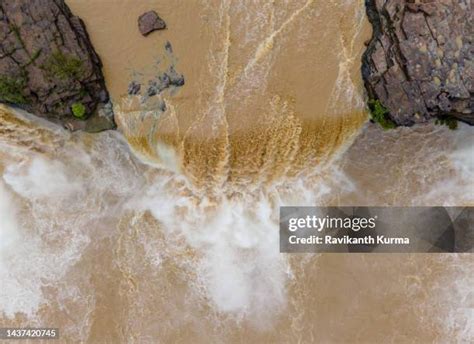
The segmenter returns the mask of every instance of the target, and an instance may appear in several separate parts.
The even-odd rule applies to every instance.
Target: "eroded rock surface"
[[[35,114],[64,125],[72,129],[85,129],[91,131],[97,131],[114,128],[113,115],[109,106],[99,111],[95,111],[103,104],[107,104],[109,98],[101,69],[101,61],[91,45],[85,26],[81,19],[73,15],[63,0],[1,0],[0,5],[0,102],[17,105]]]
[[[389,119],[399,125],[411,125],[424,122],[434,117],[450,116],[474,125],[474,50],[472,42],[474,38],[471,0],[366,0],[367,12],[374,29],[374,34],[363,57],[362,73],[370,100],[379,100],[389,112]]]

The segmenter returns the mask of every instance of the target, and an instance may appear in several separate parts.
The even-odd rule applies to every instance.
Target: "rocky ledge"
[[[474,37],[471,5],[469,0],[366,0],[367,13],[373,28],[373,36],[363,57],[362,72],[369,99],[373,119],[387,127],[399,125],[408,126],[435,118],[446,120],[456,119],[474,125],[474,49],[472,43]]]
[[[74,130],[79,129],[90,131],[98,131],[115,128],[112,109],[101,69],[102,64],[91,44],[84,24],[81,19],[73,15],[63,0],[1,0],[0,5],[0,102],[16,105],[28,111]]]

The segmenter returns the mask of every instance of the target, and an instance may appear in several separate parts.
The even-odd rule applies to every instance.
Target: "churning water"
[[[111,342],[332,342],[431,341],[471,340],[474,335],[472,312],[473,258],[468,255],[361,255],[285,255],[278,252],[278,217],[280,205],[473,205],[473,130],[462,124],[457,132],[430,125],[385,131],[367,122],[359,69],[364,40],[370,36],[362,1],[139,1],[69,1],[72,10],[84,19],[105,67],[105,74],[112,93],[120,132],[72,133],[2,106],[0,110],[0,281],[1,325],[59,327],[64,341]],[[128,82],[133,79],[146,85],[149,79],[171,66],[185,77],[186,85],[154,97],[125,95]],[[136,31],[136,16],[153,7],[166,19],[169,29],[143,39]],[[164,47],[169,40],[173,51]]]

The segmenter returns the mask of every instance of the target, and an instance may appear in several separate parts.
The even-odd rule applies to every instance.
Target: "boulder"
[[[466,0],[366,0],[367,13],[373,28],[373,36],[363,56],[362,73],[370,104],[376,103],[387,110],[387,119],[398,125],[408,126],[424,122],[436,117],[450,117],[474,125],[474,48],[472,44],[474,37],[471,2]]]
[[[166,28],[166,24],[158,15],[155,11],[148,11],[140,16],[138,19],[138,24],[140,32],[143,36],[147,36],[148,35],[152,32],[157,30],[161,30]]]
[[[77,128],[95,131],[115,128],[112,111],[97,111],[109,102],[109,96],[101,69],[102,64],[90,41],[83,21],[78,17],[73,15],[63,0],[9,0],[0,2],[0,102],[18,106],[28,111],[69,128]]]

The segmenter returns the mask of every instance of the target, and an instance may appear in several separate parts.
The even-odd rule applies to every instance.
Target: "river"
[[[0,320],[6,326],[59,326],[61,340],[95,343],[227,343],[453,342],[474,338],[472,293],[474,260],[470,254],[279,254],[278,219],[280,205],[474,205],[473,129],[462,123],[457,131],[430,124],[386,131],[367,121],[359,60],[371,33],[362,1],[290,0],[286,1],[142,0],[67,0],[71,9],[85,21],[92,41],[103,62],[106,81],[113,100],[119,131],[96,134],[69,132],[17,110],[0,106],[0,281]],[[148,82],[171,67],[184,76],[186,85],[151,97],[144,95]],[[166,20],[168,29],[142,38],[135,25],[138,15],[153,8]],[[126,89],[132,80],[142,83],[142,95],[129,96]]]

